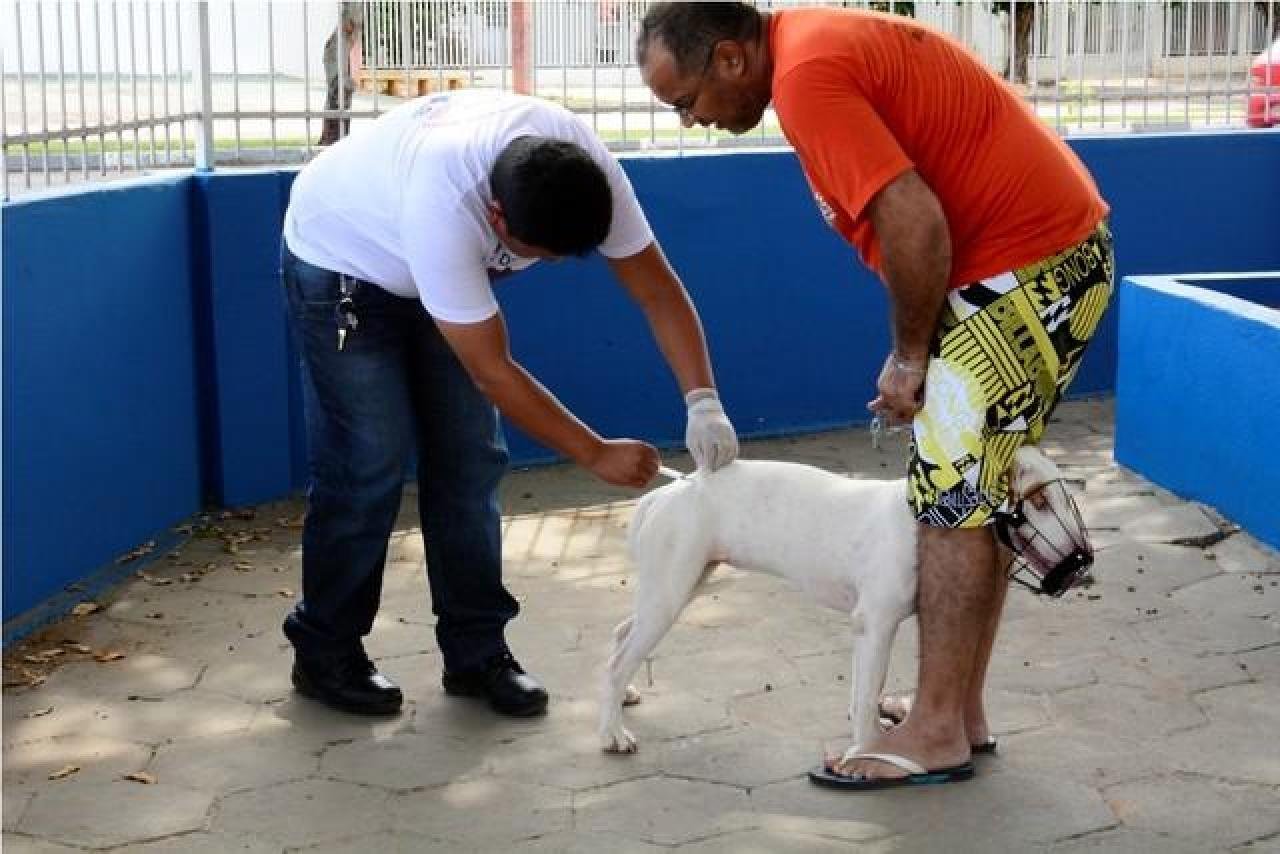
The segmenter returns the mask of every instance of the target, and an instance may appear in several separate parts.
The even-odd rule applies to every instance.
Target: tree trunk
[[[1028,59],[1031,49],[1031,38],[1035,14],[1035,0],[1023,0],[1014,4],[1014,37],[1013,44],[1007,55],[1003,76],[1012,82],[1028,83]]]

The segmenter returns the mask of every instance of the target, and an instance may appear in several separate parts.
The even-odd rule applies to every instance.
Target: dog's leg
[[[647,561],[637,564],[635,613],[615,629],[614,644],[603,678],[599,727],[601,746],[606,752],[631,753],[638,747],[635,738],[621,723],[621,709],[634,689],[627,684],[638,668],[669,630],[691,598],[707,567],[705,545],[698,543],[686,543],[681,547],[664,551],[663,560],[655,565]]]
[[[852,661],[850,715],[853,727],[853,744],[865,748],[878,733],[878,716],[879,700],[885,683],[893,641],[903,616],[873,608],[864,609],[859,602],[859,608],[853,613],[852,620],[855,634]]]
[[[629,634],[635,617],[628,617],[615,628],[613,635],[615,650],[624,642]],[[624,698],[621,702],[623,706],[635,705],[641,702],[641,694],[632,684],[628,684],[625,689]]]

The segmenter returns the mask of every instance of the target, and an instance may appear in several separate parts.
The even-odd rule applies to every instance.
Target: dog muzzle
[[[1009,578],[1037,594],[1059,597],[1084,581],[1093,562],[1093,552],[1077,505],[1061,479],[1055,479],[1016,501],[1010,510],[995,513],[995,528],[999,540],[1012,551],[1014,557],[1009,569]]]

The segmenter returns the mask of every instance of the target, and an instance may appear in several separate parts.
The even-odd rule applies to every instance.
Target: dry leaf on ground
[[[116,559],[116,564],[123,564],[137,559],[150,553],[154,550],[156,545],[155,541],[148,541]]]
[[[72,616],[86,616],[102,610],[102,606],[94,602],[84,602],[74,606],[71,610]]]
[[[146,772],[138,771],[122,776],[123,780],[135,782],[148,785],[156,783],[156,778]]]
[[[81,770],[80,766],[74,765],[67,765],[62,768],[49,774],[48,780],[60,780],[70,776]]]
[[[94,660],[103,663],[118,661],[126,657],[125,653],[118,651],[104,651],[93,655]]]

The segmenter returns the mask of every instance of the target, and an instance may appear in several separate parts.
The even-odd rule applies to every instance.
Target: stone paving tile
[[[143,573],[102,599],[106,611],[65,621],[42,633],[28,653],[70,642],[126,654],[106,664],[76,652],[47,665],[44,685],[4,693],[4,851],[62,851],[65,840],[127,852],[314,851],[725,851],[1087,851],[1277,850],[1280,839],[1273,806],[1279,781],[1280,633],[1276,554],[1240,531],[1204,548],[1169,541],[1215,534],[1224,523],[1212,509],[1187,503],[1110,462],[1110,402],[1064,405],[1047,442],[1095,526],[1096,582],[1059,601],[1011,592],[991,671],[988,709],[1002,752],[979,761],[977,779],[963,785],[853,796],[813,788],[802,776],[823,751],[847,747],[850,655],[848,616],[821,608],[776,578],[723,567],[634,677],[645,701],[623,714],[642,744],[636,756],[614,757],[598,750],[596,693],[614,625],[630,612],[632,592],[623,543],[636,494],[600,486],[580,470],[560,467],[514,473],[504,484],[507,575],[524,612],[508,631],[514,650],[553,692],[550,715],[521,721],[498,719],[480,702],[443,696],[413,488],[406,490],[369,652],[405,687],[406,708],[397,716],[372,720],[336,713],[293,693],[288,679],[292,653],[279,627],[299,588],[298,501],[258,508],[252,519],[213,515],[208,533],[140,567]],[[746,457],[801,459],[858,477],[887,477],[900,469],[904,446],[871,449],[865,430],[747,443]],[[888,689],[909,689],[915,680],[917,625],[903,625],[891,661]],[[154,775],[154,786],[119,780],[135,769]],[[70,763],[82,770],[56,782],[48,774]],[[668,453],[666,461],[688,471],[688,457]]]
[[[553,833],[520,843],[518,850],[522,854],[604,854],[657,854],[671,849],[635,840],[620,838],[615,835],[594,833],[587,831],[570,831],[561,833]]]
[[[1204,854],[1211,851],[1220,851],[1225,849],[1213,847],[1207,848],[1201,843],[1141,830],[1118,828],[1110,831],[1088,834],[1082,837],[1055,844],[1045,849],[1053,854],[1075,854],[1079,852],[1102,851],[1111,854],[1151,854],[1156,851],[1162,854]]]
[[[1270,582],[1279,580],[1261,574],[1241,572],[1226,574],[1190,585],[1175,592],[1172,599],[1182,606],[1204,617],[1221,616],[1231,618],[1262,619],[1273,621],[1280,617],[1280,582],[1273,586]]]
[[[762,829],[736,832],[680,846],[676,849],[682,854],[839,854],[851,851],[851,843],[843,839],[833,839],[811,834]],[[892,846],[884,843],[858,842],[855,849],[860,853],[897,850]]]
[[[1244,669],[1252,679],[1275,683],[1280,682],[1280,640],[1276,644],[1237,654],[1233,657]]]
[[[263,736],[249,737],[238,734],[181,739],[163,744],[158,747],[146,770],[160,782],[218,794],[305,778],[316,773],[319,763],[318,753],[290,738]]]
[[[751,811],[749,795],[738,787],[658,776],[618,784],[580,794],[574,800],[575,824],[579,827],[661,845],[676,845],[755,826],[756,820]]]
[[[992,762],[987,765],[1049,779],[1060,778],[1091,786],[1098,787],[1169,773],[1173,770],[1166,754],[1159,750],[1160,739],[1152,737],[1126,735],[1077,726],[1072,722],[1064,722],[1032,732],[1001,736],[999,764]]]
[[[210,829],[216,832],[250,836],[289,846],[301,846],[374,833],[387,826],[391,814],[389,793],[380,789],[324,780],[308,780],[267,786],[230,794],[221,799],[210,823]]]
[[[380,831],[375,833],[287,850],[301,854],[369,854],[373,852],[380,854],[421,854],[425,852],[442,852],[447,851],[451,854],[470,854],[481,850],[405,831]]]
[[[900,835],[905,843],[945,844],[947,851],[964,840],[980,840],[989,852],[997,839],[999,850],[1015,850],[1113,826],[1117,821],[1096,790],[1071,780],[1002,769],[993,764],[970,783],[888,790],[870,796],[815,790],[806,780],[780,783],[753,790],[750,797],[757,814],[774,813],[800,818],[865,822],[869,838]]]
[[[1280,833],[1264,839],[1257,840],[1234,849],[1232,850],[1243,854],[1275,854],[1280,851]]]
[[[1280,552],[1265,545],[1244,531],[1239,531],[1221,542],[1209,547],[1206,552],[1214,555],[1221,570],[1225,572],[1280,573]]]
[[[1138,541],[1166,543],[1175,539],[1210,536],[1218,532],[1218,528],[1202,509],[1192,504],[1176,504],[1137,514],[1119,526],[1122,533]]]
[[[571,792],[561,789],[494,778],[487,778],[393,796],[390,805],[389,825],[395,830],[405,830],[491,851],[517,847],[525,840],[567,830],[574,826],[571,804]]]
[[[1246,652],[1280,644],[1280,628],[1275,621],[1252,619],[1208,619],[1194,613],[1182,613],[1137,624],[1133,627],[1142,641],[1167,646],[1180,654],[1205,655]]]
[[[85,849],[71,847],[28,836],[6,833],[3,839],[3,849],[8,854],[71,854],[71,852],[80,852]]]
[[[1200,776],[1177,775],[1151,778],[1105,788],[1104,794],[1111,809],[1126,826],[1198,843],[1206,850],[1217,847],[1233,847],[1280,832],[1280,811],[1275,788],[1224,782]]]
[[[462,780],[483,773],[483,767],[460,741],[448,738],[423,738],[411,732],[380,740],[364,740],[332,746],[325,751],[320,764],[320,774],[330,779],[380,787],[393,791],[402,791],[444,784],[456,780]]]
[[[70,785],[44,787],[36,795],[23,814],[16,828],[20,832],[59,843],[89,847],[104,847],[145,840],[204,828],[213,799],[212,795],[174,786],[145,785],[136,782],[119,780],[97,785],[78,786],[69,778]]]
[[[795,738],[757,731],[749,727],[736,727],[731,730],[683,739],[666,746],[662,758],[663,770],[669,775],[708,782],[721,783],[749,789],[798,777],[811,765],[818,764],[823,754],[823,743],[818,739]]]
[[[26,790],[20,790],[11,786],[6,783],[3,792],[3,829],[6,833],[16,827],[28,805],[34,796],[34,792]]]
[[[3,783],[6,795],[12,792],[29,792],[45,787],[50,775],[73,764],[79,768],[74,777],[60,782],[60,788],[101,785],[119,779],[126,774],[145,769],[152,757],[153,749],[146,745],[115,739],[78,735],[22,743],[7,747],[4,752]]]
[[[112,854],[279,854],[283,849],[279,844],[266,840],[236,835],[201,832],[193,832],[145,843],[128,845],[112,850]]]

